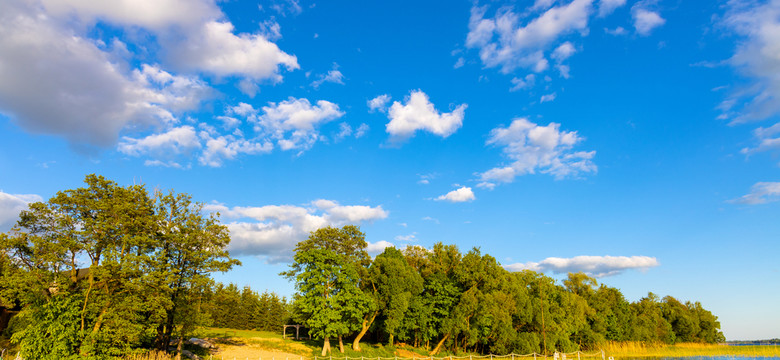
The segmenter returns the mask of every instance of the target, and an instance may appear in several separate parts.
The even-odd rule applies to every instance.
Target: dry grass
[[[760,357],[780,357],[780,346],[733,346],[717,344],[685,343],[670,345],[659,343],[629,342],[607,342],[599,346],[605,351],[606,355],[618,358],[629,357],[681,357],[704,356],[737,356]]]
[[[176,355],[169,354],[165,352],[151,351],[143,353],[126,356],[122,360],[174,360]]]

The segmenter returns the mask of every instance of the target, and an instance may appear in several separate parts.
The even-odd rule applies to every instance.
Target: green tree
[[[76,354],[101,357],[120,355],[151,341],[149,334],[159,333],[170,339],[171,329],[178,326],[181,334],[197,319],[197,298],[210,283],[207,276],[211,271],[227,269],[234,264],[223,250],[229,240],[226,228],[213,216],[203,216],[198,205],[191,203],[189,196],[170,194],[151,198],[143,186],[138,185],[123,187],[98,175],[87,175],[84,187],[59,192],[48,201],[30,204],[10,233],[0,236],[0,251],[10,265],[2,268],[2,299],[13,299],[25,306],[12,339],[20,343],[22,355],[28,358],[47,358],[54,348],[63,357]],[[46,339],[39,339],[42,333],[48,334]]]
[[[355,226],[347,225],[341,228],[325,227],[312,232],[307,240],[298,243],[295,250],[294,260],[288,271],[281,274],[295,281],[298,292],[296,306],[313,337],[323,339],[322,356],[330,352],[330,338],[338,337],[341,352],[343,352],[342,337],[360,328],[362,319],[375,307],[374,299],[361,289],[361,279],[365,279],[370,259],[366,251],[365,235]]]
[[[393,346],[394,338],[398,333],[404,318],[413,298],[419,295],[423,289],[422,277],[405,260],[402,252],[392,247],[388,247],[376,258],[369,269],[369,275],[377,290],[378,308],[384,315],[383,327],[385,332],[389,335],[389,345]]]

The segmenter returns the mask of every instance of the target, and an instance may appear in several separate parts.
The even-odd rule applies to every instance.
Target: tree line
[[[330,339],[337,340],[341,351],[346,339],[357,352],[363,339],[391,344],[401,342],[438,352],[520,353],[586,350],[604,341],[717,342],[725,340],[716,317],[699,303],[681,302],[669,296],[660,298],[652,293],[636,302],[628,302],[618,289],[608,287],[583,274],[571,274],[560,284],[548,276],[530,271],[508,272],[492,257],[475,248],[464,254],[454,245],[435,244],[432,249],[410,246],[403,249],[388,248],[373,259],[367,254],[365,235],[354,225],[320,228],[298,243],[289,270],[280,274],[295,282],[297,292],[290,301],[275,294],[215,283],[209,274],[241,265],[225,250],[230,240],[227,228],[219,222],[218,214],[205,214],[189,195],[157,191],[150,193],[143,185],[121,186],[101,176],[88,175],[84,187],[59,192],[48,201],[31,203],[9,233],[0,233],[0,308],[21,309],[6,331],[26,359],[107,358],[126,355],[140,349],[168,350],[172,344],[180,351],[183,341],[199,326],[281,331],[281,325],[295,322],[306,326],[311,337],[323,340],[323,355],[330,351]]]
[[[275,293],[266,291],[260,294],[247,286],[240,289],[234,284],[225,285],[218,282],[213,288],[207,290],[203,311],[210,320],[208,324],[213,327],[223,328],[280,332],[283,326],[290,323],[290,305],[285,298],[280,296]]]
[[[349,225],[341,228],[326,227],[313,232],[307,240],[298,243],[290,270],[281,274],[295,283],[297,291],[293,304],[293,319],[308,326],[315,338],[323,339],[322,356],[331,351],[330,339],[338,340],[339,350],[343,352],[345,339],[351,339],[353,350],[360,351],[360,342],[366,337],[392,345],[397,341],[427,348],[433,355],[445,349],[453,352],[506,353],[549,353],[553,351],[568,352],[593,348],[603,341],[637,341],[669,343],[688,342],[720,343],[725,340],[716,317],[698,302],[682,302],[670,296],[660,298],[652,293],[635,302],[629,302],[618,289],[609,287],[582,273],[572,273],[560,285],[551,277],[531,271],[509,272],[492,257],[475,248],[464,254],[454,245],[435,244],[431,250],[411,245],[402,250],[390,247],[372,260],[366,252],[365,236],[356,226]]]

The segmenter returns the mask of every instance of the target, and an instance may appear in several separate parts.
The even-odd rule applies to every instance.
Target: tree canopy
[[[2,260],[0,298],[23,306],[23,310],[15,319],[13,338],[19,344],[23,357],[43,359],[65,358],[75,355],[101,357],[122,355],[134,348],[152,346],[166,350],[174,334],[180,339],[199,322],[192,304],[211,285],[210,272],[228,270],[239,262],[230,258],[225,248],[230,240],[227,230],[214,215],[204,215],[200,204],[193,203],[189,195],[170,193],[149,194],[143,185],[122,186],[100,176],[88,175],[84,187],[59,192],[48,201],[30,204],[12,230],[0,237],[0,251]]]

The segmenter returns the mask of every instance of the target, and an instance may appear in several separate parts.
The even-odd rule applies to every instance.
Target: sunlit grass
[[[170,354],[165,352],[157,351],[150,351],[148,352],[144,352],[126,356],[121,359],[126,360],[175,360],[175,354]]]
[[[613,357],[617,358],[628,357],[681,357],[704,356],[736,356],[759,357],[776,357],[780,356],[780,346],[761,346],[757,345],[733,346],[717,344],[689,343],[683,343],[672,345],[657,343],[631,342],[607,342],[600,345],[605,352],[607,357]]]

